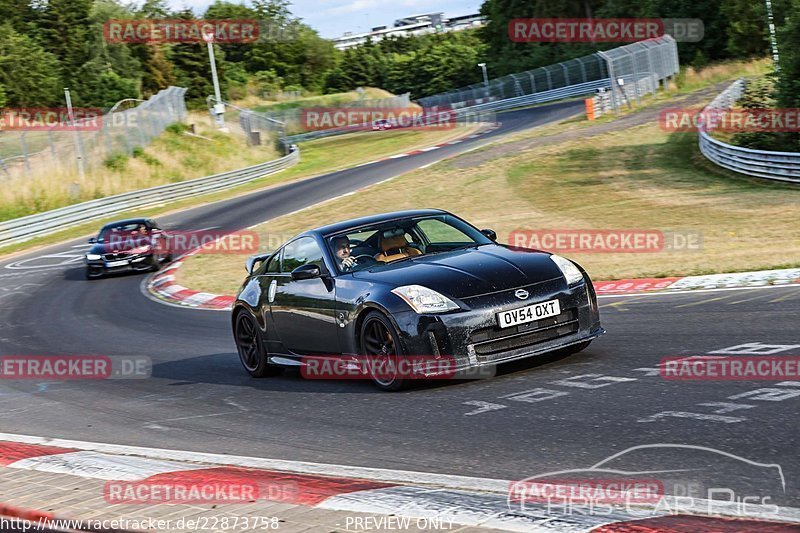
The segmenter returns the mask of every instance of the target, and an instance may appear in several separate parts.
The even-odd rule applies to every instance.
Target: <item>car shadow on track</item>
[[[96,283],[100,283],[104,280],[119,278],[138,277],[142,278],[153,272],[144,270],[138,271],[130,270],[108,273],[99,278],[87,279],[85,272],[85,267],[82,266],[78,268],[69,268],[63,271],[63,279],[66,281],[78,281]]]
[[[310,379],[303,376],[298,368],[288,368],[279,376],[260,378],[253,378],[244,371],[235,352],[213,354],[163,362],[154,363],[151,377],[176,381],[171,386],[205,384],[246,387],[259,390],[292,393],[347,394],[383,394],[368,377],[352,379]],[[423,390],[445,389],[453,387],[463,387],[508,375],[531,371],[548,364],[556,363],[571,356],[565,353],[552,353],[500,365],[484,379],[441,379],[413,380],[403,392],[408,393]],[[581,357],[578,353],[571,357]]]

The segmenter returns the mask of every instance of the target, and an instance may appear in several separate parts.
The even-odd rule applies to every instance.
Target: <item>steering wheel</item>
[[[366,254],[362,254],[360,255],[354,257],[354,258],[357,263],[360,263],[362,259],[367,259],[371,261],[372,263],[376,263],[378,262],[372,255]]]

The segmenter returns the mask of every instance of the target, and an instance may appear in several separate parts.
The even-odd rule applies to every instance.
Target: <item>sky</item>
[[[477,13],[482,2],[481,0],[438,0],[434,3],[427,0],[293,0],[290,9],[293,14],[318,31],[321,36],[327,38],[338,37],[348,31],[355,33],[366,31],[378,26],[392,26],[395,19],[420,13],[435,12],[444,12],[446,16],[453,16]],[[191,7],[195,13],[201,14],[214,0],[169,0],[170,6],[175,9]],[[230,0],[236,3],[242,3],[242,0]]]

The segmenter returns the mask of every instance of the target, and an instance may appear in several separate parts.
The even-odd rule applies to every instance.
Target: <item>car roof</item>
[[[146,218],[132,218],[130,219],[125,219],[112,222],[105,224],[102,228],[114,227],[122,225],[133,224],[148,224],[150,219]]]
[[[450,214],[446,211],[438,209],[420,209],[418,210],[409,210],[392,212],[351,219],[319,227],[303,233],[302,235],[318,234],[324,236],[336,233],[352,228],[380,223],[398,219],[418,216]]]

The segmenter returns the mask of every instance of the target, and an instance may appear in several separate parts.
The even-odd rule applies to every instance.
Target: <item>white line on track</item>
[[[598,299],[613,298],[635,297],[644,296],[649,297],[675,295],[680,295],[706,293],[725,291],[739,291],[744,290],[767,289],[793,288],[800,289],[800,284],[783,284],[781,285],[772,285],[745,287],[734,287],[706,289],[688,289],[669,291],[647,292],[622,294],[598,295]]]

